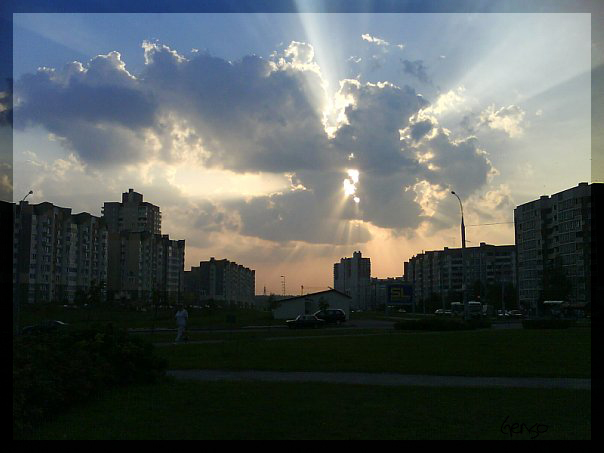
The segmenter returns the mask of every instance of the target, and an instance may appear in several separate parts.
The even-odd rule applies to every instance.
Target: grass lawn
[[[176,328],[175,317],[175,310],[167,309],[162,309],[155,312],[151,309],[145,312],[116,307],[112,308],[98,307],[65,308],[56,304],[49,305],[27,306],[22,307],[20,323],[21,327],[38,323],[44,320],[55,319],[68,323],[76,327],[83,327],[97,323],[111,323],[122,328]],[[248,309],[230,308],[214,309],[205,309],[189,308],[188,328],[206,328],[210,329],[229,328],[237,328],[250,325],[276,325],[283,324],[283,321],[272,320],[272,316],[270,312]]]
[[[173,345],[157,348],[158,354],[168,360],[170,369],[205,369],[299,371],[331,371],[390,372],[410,374],[457,375],[476,376],[561,377],[591,378],[591,328],[572,328],[563,330],[485,330],[450,332],[423,332],[387,333],[371,336],[339,336],[277,341],[267,341],[261,337],[255,338],[233,337],[232,341],[218,343]]]
[[[367,335],[384,334],[384,329],[364,329],[341,327],[318,329],[291,329],[275,327],[271,329],[243,329],[231,331],[201,331],[187,330],[187,336],[190,341],[228,341],[237,340],[241,341],[260,340],[270,338],[286,338],[336,336]],[[132,333],[131,335],[143,338],[153,343],[169,343],[174,342],[176,335],[176,331],[172,332],[160,332],[151,333]],[[396,334],[394,330],[389,333]]]
[[[37,430],[31,437],[35,439],[325,439],[527,439],[535,436],[537,427],[541,432],[536,439],[591,439],[591,392],[564,390],[403,388],[307,383],[207,382],[169,382],[156,385],[115,390],[90,403],[55,418]],[[516,430],[523,432],[510,435],[508,428],[518,422]],[[535,429],[530,434],[527,427]]]

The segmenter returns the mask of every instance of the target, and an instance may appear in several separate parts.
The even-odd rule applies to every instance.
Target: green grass
[[[271,329],[243,329],[231,331],[201,331],[187,330],[187,336],[190,341],[226,341],[239,340],[243,341],[258,340],[269,338],[290,338],[307,337],[369,335],[384,334],[384,329],[363,329],[340,327],[324,329],[294,329],[296,330],[275,327]],[[132,333],[132,335],[146,339],[153,343],[170,343],[174,341],[176,336],[176,331],[172,332],[160,332],[151,333],[147,332],[141,333]]]
[[[591,328],[573,328],[561,331],[535,330],[487,330],[452,332],[425,332],[389,333],[373,336],[337,336],[326,338],[310,338],[286,341],[267,341],[262,338],[252,339],[235,339],[221,343],[173,345],[157,349],[158,354],[168,360],[170,369],[208,369],[298,371],[388,372],[413,374],[484,376],[551,377],[591,377]]]
[[[49,304],[50,305],[23,306],[20,315],[20,323],[21,327],[38,323],[43,320],[52,319],[60,320],[76,327],[83,327],[97,323],[111,323],[122,328],[176,328],[175,317],[175,310],[162,309],[155,312],[151,309],[145,312],[115,307],[99,307],[65,308],[61,305]],[[213,329],[236,328],[251,325],[275,325],[283,324],[283,322],[273,320],[270,312],[251,309],[227,308],[213,310],[192,308],[188,309],[189,316],[188,327]],[[234,322],[228,320],[234,317]]]
[[[547,431],[539,435],[538,439],[591,439],[591,391],[522,389],[445,389],[402,387],[384,387],[307,383],[213,382],[168,382],[162,384],[117,390],[100,397],[95,401],[49,421],[32,435],[34,439],[276,439],[509,439],[511,435],[501,432],[504,421],[532,426],[538,424],[547,426]],[[513,439],[526,440],[532,436],[524,428],[523,433],[513,435]]]

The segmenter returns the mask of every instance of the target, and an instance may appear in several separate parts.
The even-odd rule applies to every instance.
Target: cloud
[[[363,40],[376,45],[379,46],[389,46],[390,44],[386,41],[382,39],[372,36],[368,34],[362,34],[361,37]]]
[[[521,136],[523,133],[523,123],[525,112],[519,107],[515,105],[511,105],[507,107],[503,107],[498,110],[497,111],[495,106],[491,105],[484,110],[480,115],[479,120],[479,126],[485,126],[496,130],[500,130],[506,133],[509,137],[514,138]]]
[[[431,85],[433,83],[427,73],[427,68],[422,60],[411,61],[407,60],[401,60],[403,65],[403,69],[405,73],[411,75],[416,78],[420,81],[425,84]]]
[[[297,241],[319,244],[358,244],[370,241],[373,227],[388,228],[402,235],[427,221],[440,226],[437,214],[443,195],[451,187],[469,195],[484,185],[495,170],[475,137],[456,137],[439,125],[436,117],[464,102],[460,90],[443,94],[432,104],[409,86],[397,86],[390,82],[366,83],[352,79],[342,80],[334,99],[327,98],[326,84],[311,44],[295,41],[269,59],[249,55],[232,62],[199,51],[185,57],[165,45],[145,41],[142,46],[146,66],[138,75],[129,72],[118,51],[98,56],[87,63],[71,63],[58,70],[45,68],[21,78],[16,84],[16,128],[22,132],[33,126],[43,126],[71,156],[43,167],[48,176],[38,181],[56,191],[60,184],[68,184],[71,173],[81,183],[92,179],[120,193],[130,186],[127,178],[134,178],[145,187],[159,184],[178,201],[168,202],[167,209],[175,219],[174,227],[183,237],[188,229],[204,236],[196,244],[205,247],[217,235],[231,235],[287,244]],[[176,168],[184,162],[193,170],[225,170],[237,175],[262,174],[279,176],[286,182],[280,188],[227,200],[205,199],[188,200],[179,184]],[[410,63],[416,77],[428,77],[420,60]],[[363,39],[380,47],[388,42],[365,34]],[[500,124],[491,119],[490,127]]]

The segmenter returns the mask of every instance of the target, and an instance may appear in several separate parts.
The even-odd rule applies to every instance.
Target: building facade
[[[351,304],[352,309],[360,310],[367,310],[371,308],[371,269],[370,258],[363,258],[360,251],[354,251],[352,258],[342,258],[339,263],[334,264],[334,288],[339,291],[352,297]]]
[[[397,306],[406,310],[414,311],[413,300],[413,285],[404,280],[404,277],[392,277],[383,279],[377,278],[370,278],[370,306],[374,308],[379,308],[387,306]]]
[[[84,302],[92,296],[91,291],[97,291],[97,297],[104,298],[105,286],[107,281],[108,257],[108,236],[107,227],[102,219],[88,213],[72,214],[70,208],[62,208],[47,202],[32,205],[25,201],[13,205],[13,288],[19,291],[18,298],[23,303],[65,302],[63,303]]]
[[[103,214],[108,230],[108,259],[109,265],[107,286],[110,298],[125,301],[147,303],[174,304],[180,302],[184,287],[185,240],[171,240],[168,235],[161,235],[161,213],[159,207],[143,201],[143,195],[130,189],[122,195],[122,202],[105,202],[103,208]]]
[[[576,187],[520,205],[514,211],[515,236],[518,253],[517,261],[518,275],[518,296],[520,304],[535,312],[539,300],[551,293],[551,284],[545,283],[549,290],[543,285],[549,275],[562,275],[568,287],[567,301],[572,304],[583,305],[591,302],[592,226],[592,185],[582,182]]]
[[[178,302],[184,289],[185,240],[171,240],[168,235],[152,234],[145,232],[126,232],[109,234],[109,257],[108,288],[111,299],[116,299],[149,303],[154,302],[162,304],[174,304]]]
[[[254,304],[255,288],[255,271],[226,259],[217,260],[213,256],[207,261],[201,261],[198,267],[191,266],[191,270],[184,273],[185,287],[186,292],[193,295],[193,302],[216,301],[224,302],[228,305],[245,305],[250,306]]]
[[[464,265],[465,260],[466,286],[468,293],[479,293],[484,303],[493,303],[486,298],[485,288],[496,286],[516,288],[516,247],[512,245],[498,246],[481,243],[479,247],[466,247],[464,259],[461,248],[429,251],[416,255],[404,264],[405,274],[405,280],[413,284],[413,296],[416,303],[431,300],[439,300],[442,307],[447,306],[451,301],[463,301],[463,287]],[[508,294],[508,299],[516,299],[514,295]],[[507,308],[516,308],[508,305]]]
[[[273,317],[280,320],[295,319],[298,315],[313,314],[318,311],[324,304],[330,309],[340,309],[344,311],[346,315],[346,319],[350,320],[351,297],[336,290],[332,290],[323,291],[279,300],[278,307],[273,310]]]
[[[105,202],[102,210],[102,214],[110,233],[118,233],[127,231],[138,232],[147,232],[151,234],[161,234],[161,213],[159,207],[147,202],[143,202],[143,195],[134,191],[133,189],[129,189],[129,191],[122,194],[122,202]]]

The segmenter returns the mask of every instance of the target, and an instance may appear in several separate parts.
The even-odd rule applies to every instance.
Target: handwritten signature
[[[507,424],[509,417],[508,415],[501,425],[501,432],[504,434],[509,434],[511,439],[515,434],[521,434],[527,431],[531,439],[535,439],[541,434],[545,433],[548,429],[547,425],[536,423],[530,427],[524,423],[519,423]]]

